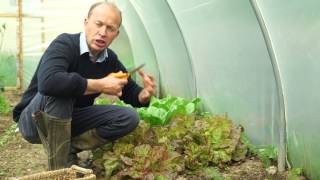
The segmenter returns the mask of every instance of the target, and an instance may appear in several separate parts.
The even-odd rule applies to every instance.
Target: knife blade
[[[130,75],[141,69],[141,68],[145,66],[145,63],[142,64],[133,69],[128,72]]]
[[[128,71],[128,73],[119,72],[115,73],[111,73],[111,75],[117,78],[127,79],[130,75],[141,69],[143,67],[144,67],[145,64],[144,63],[140,65],[135,68],[131,69],[133,70]]]

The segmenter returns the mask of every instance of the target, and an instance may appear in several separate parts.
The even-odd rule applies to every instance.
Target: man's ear
[[[88,18],[85,18],[84,20],[84,24],[85,26],[88,22]]]
[[[116,36],[117,38],[118,34],[119,36],[120,30],[118,30]]]

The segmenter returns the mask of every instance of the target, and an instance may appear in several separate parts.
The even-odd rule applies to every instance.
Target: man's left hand
[[[155,95],[156,87],[156,85],[153,77],[144,73],[142,70],[138,70],[139,74],[142,78],[143,80],[144,88],[139,94],[139,100],[141,104],[145,104],[149,102],[151,97],[151,96]]]

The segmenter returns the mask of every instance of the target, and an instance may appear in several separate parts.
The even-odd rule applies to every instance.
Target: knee
[[[67,118],[71,117],[73,111],[74,99],[72,98],[60,98],[56,97],[46,96],[46,105],[44,109],[45,112],[53,116],[61,118]]]
[[[109,121],[111,120],[106,121],[109,123],[106,123],[98,127],[97,128],[97,132],[101,137],[112,141],[120,138],[128,134],[136,129],[139,123],[139,116],[138,114],[133,108],[125,107],[114,106],[113,108],[115,108],[117,113],[112,118],[108,117],[113,120]]]
[[[20,120],[18,122],[18,127],[19,131],[24,139],[30,143],[35,144],[41,144],[41,141],[39,136],[35,125],[32,121],[31,118],[28,118],[27,114],[23,113],[21,116]]]
[[[24,139],[30,143],[33,144],[41,144],[41,141],[37,132],[38,131],[33,131],[22,129],[19,126],[19,131]]]
[[[24,139],[28,142],[32,144],[41,144],[41,140],[40,140],[39,136],[25,135],[24,135],[21,133]]]
[[[137,112],[134,109],[130,108],[129,108],[125,111],[127,111],[126,113],[128,117],[128,124],[130,131],[132,131],[138,126],[139,122],[139,116]]]

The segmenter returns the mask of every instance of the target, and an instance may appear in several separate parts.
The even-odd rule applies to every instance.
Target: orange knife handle
[[[128,73],[119,72],[115,73],[111,73],[112,76],[116,78],[125,79],[126,79],[131,75]]]

